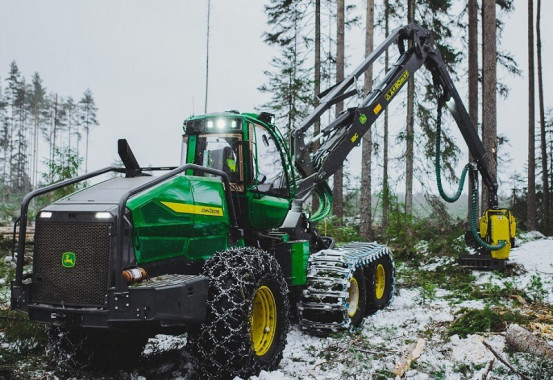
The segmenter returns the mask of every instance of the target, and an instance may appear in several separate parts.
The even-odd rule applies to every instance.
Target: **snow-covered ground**
[[[510,358],[505,351],[505,337],[500,333],[480,333],[462,337],[448,335],[448,328],[458,317],[463,308],[483,310],[488,303],[486,299],[459,299],[446,285],[426,292],[420,288],[407,285],[399,278],[397,291],[393,303],[387,308],[368,317],[360,331],[323,338],[315,337],[302,333],[295,324],[289,334],[283,358],[277,370],[270,372],[263,372],[251,379],[258,380],[295,379],[383,379],[394,378],[392,370],[411,344],[424,338],[424,347],[420,356],[406,373],[404,377],[415,379],[481,379],[486,372],[488,379],[518,378],[496,359],[490,372],[487,368],[494,357],[483,341],[505,358]],[[551,314],[553,299],[553,239],[544,237],[538,233],[527,233],[518,238],[518,247],[511,252],[510,261],[516,265],[516,275],[505,278],[494,272],[473,271],[475,286],[486,284],[501,289],[507,287],[529,290],[528,295],[539,297]],[[121,373],[117,377],[137,379],[162,378],[193,379],[183,338],[178,338],[160,335],[150,341],[144,352],[142,366],[129,373]],[[437,267],[453,262],[454,258],[440,258],[418,269],[434,272]],[[553,321],[539,325],[543,336],[553,345]],[[39,378],[53,374],[46,366],[26,374],[31,378]],[[513,308],[525,308],[524,304],[513,304]],[[542,378],[551,378],[553,374],[548,372]]]
[[[519,378],[510,372],[497,359],[488,373],[488,365],[495,358],[483,341],[504,357],[505,339],[501,333],[487,333],[475,334],[462,338],[457,335],[450,336],[445,332],[461,308],[482,309],[486,306],[486,299],[460,301],[452,297],[448,289],[436,289],[432,297],[424,297],[418,288],[399,288],[391,306],[367,318],[359,332],[324,338],[315,337],[302,333],[297,325],[293,326],[288,336],[288,343],[284,351],[284,356],[277,370],[270,372],[263,372],[251,379],[258,380],[305,379],[348,379],[395,378],[391,371],[410,345],[421,337],[426,341],[422,354],[405,374],[406,379],[481,379],[486,372],[489,379]],[[553,303],[553,239],[544,237],[537,232],[525,234],[517,242],[518,247],[510,253],[511,262],[517,264],[517,275],[505,279],[493,272],[472,271],[477,284],[489,283],[498,287],[513,286],[526,290],[539,277],[546,303]],[[437,266],[452,262],[453,258],[442,258],[423,267],[424,270],[435,270]],[[187,379],[186,371],[178,369],[166,374],[171,377]],[[166,337],[158,337],[165,343],[155,342],[159,346],[174,344]],[[141,373],[137,371],[133,375],[140,377]]]
[[[483,344],[484,339],[497,353],[503,353],[505,338],[499,334],[468,335],[465,339],[455,335],[447,338],[444,333],[444,327],[454,320],[456,312],[462,307],[483,308],[485,300],[473,300],[457,303],[442,298],[449,293],[446,289],[436,289],[435,298],[423,301],[420,289],[400,289],[391,306],[369,317],[359,335],[365,346],[375,348],[356,350],[357,342],[348,348],[347,338],[340,337],[341,344],[334,345],[333,338],[316,338],[304,335],[295,328],[290,332],[286,349],[279,370],[269,373],[263,372],[257,377],[261,380],[307,378],[323,379],[389,377],[396,363],[411,343],[419,338],[424,338],[426,342],[423,352],[411,370],[406,373],[406,378],[423,379],[435,378],[452,379],[481,378],[494,356]],[[512,250],[510,260],[522,267],[528,272],[509,278],[509,282],[520,289],[527,289],[539,277],[546,303],[553,304],[553,239],[544,237],[536,232],[526,234],[517,242],[519,247]],[[474,271],[478,283],[491,282],[502,287],[505,279],[494,273]],[[336,360],[327,360],[329,348],[346,347],[347,355],[336,356]],[[499,370],[502,378],[506,377],[506,371]],[[435,269],[435,263],[424,269]],[[359,341],[358,335],[349,338]],[[493,366],[500,367],[500,363]]]
[[[445,336],[445,327],[455,319],[455,313],[462,308],[484,308],[484,300],[471,300],[458,303],[442,298],[450,293],[447,289],[436,289],[435,298],[423,300],[419,289],[400,289],[391,306],[367,318],[361,332],[350,337],[328,338],[317,338],[303,334],[296,327],[290,332],[283,359],[277,371],[261,373],[257,378],[261,380],[292,379],[300,378],[329,379],[356,378],[360,379],[393,377],[390,372],[411,343],[422,337],[426,342],[421,356],[406,374],[406,378],[421,379],[439,378],[450,379],[481,378],[494,356],[483,344],[484,339],[497,353],[503,353],[506,339],[500,334],[474,334],[461,339],[458,335]],[[526,290],[539,277],[546,303],[553,304],[553,239],[544,237],[536,232],[525,234],[517,241],[518,247],[512,250],[509,260],[524,268],[528,272],[508,278],[509,283]],[[478,283],[490,282],[503,287],[505,279],[491,272],[473,271]],[[509,377],[508,372],[496,361],[489,376]],[[434,270],[437,264],[430,264],[424,270]],[[348,340],[353,342],[350,346]]]

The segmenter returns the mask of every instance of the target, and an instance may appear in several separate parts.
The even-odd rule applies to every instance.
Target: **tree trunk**
[[[361,240],[370,241],[374,239],[372,231],[372,174],[371,170],[372,158],[372,129],[369,129],[363,137],[362,142],[361,184],[360,209],[360,234]],[[366,29],[365,56],[367,56],[372,52],[374,45],[374,0],[367,0],[366,17]],[[372,78],[373,74],[372,66],[365,72],[364,83],[364,92],[365,96],[371,91],[373,82]]]
[[[337,0],[337,42],[336,65],[336,82],[338,83],[344,79],[344,54],[345,46],[344,42],[345,18],[345,0]],[[343,221],[343,167],[334,174],[333,201],[333,213],[338,219],[340,225]],[[340,113],[343,109],[343,102],[336,103],[336,115]]]
[[[488,168],[492,179],[496,182],[497,172],[497,136],[496,113],[496,73],[497,55],[496,4],[495,0],[483,0],[482,7],[482,32],[483,36],[482,53],[482,74],[483,78],[482,93],[483,100],[482,105],[482,139],[484,147],[488,155]],[[489,189],[483,185],[482,190],[481,208],[486,211],[489,207],[488,203],[490,195]]]
[[[88,165],[88,154],[89,148],[88,150],[89,144],[89,129],[87,126],[86,131],[86,141],[85,158],[85,174],[88,173],[88,169],[87,171]]]
[[[468,88],[468,93],[469,115],[478,134],[478,124],[479,120],[478,115],[478,35],[478,0],[469,0],[468,3]],[[470,218],[472,192],[473,182],[469,175],[468,206],[467,220]],[[473,160],[472,154],[469,154],[469,161]],[[475,215],[479,215],[478,208]]]
[[[387,227],[388,218],[389,200],[388,171],[388,109],[386,109],[384,115],[384,125],[383,158],[383,188],[382,192],[383,196],[382,203],[382,229],[385,231]],[[390,6],[388,0],[385,0],[384,6],[385,18],[385,35],[389,36],[389,10]],[[389,64],[389,54],[387,49],[385,55],[385,72],[388,72]]]
[[[549,191],[548,168],[546,142],[545,113],[544,106],[543,83],[542,60],[541,52],[542,48],[541,41],[541,0],[537,0],[537,17],[536,21],[537,55],[538,83],[539,109],[540,120],[541,154],[542,174],[543,198],[544,232],[549,235],[553,233],[551,230],[551,204]]]
[[[33,107],[34,118],[33,133],[33,149],[31,171],[31,185],[33,189],[36,188],[38,183],[37,178],[37,162],[38,140],[38,128],[39,120],[38,105],[36,102]]]
[[[533,24],[533,0],[528,0],[528,77],[528,87],[529,91],[528,98],[529,116],[528,123],[528,184],[527,207],[527,230],[537,230],[536,219],[536,201],[535,178],[535,108],[534,67],[534,47]]]
[[[58,114],[58,97],[57,93],[55,97],[54,110],[54,119],[52,135],[50,144],[51,146],[51,163],[52,165],[55,161],[56,140],[57,136]],[[53,173],[50,173],[50,181],[53,181]]]
[[[318,96],[321,91],[321,59],[320,55],[321,51],[321,0],[315,0],[315,59],[314,88],[314,97],[313,104],[315,108],[319,103]],[[317,196],[313,194],[312,199],[312,209],[314,213],[319,208],[319,200]],[[317,120],[314,124],[314,136],[318,135],[320,131],[320,120]],[[313,144],[313,152],[315,152],[321,147],[318,141]]]
[[[412,202],[413,204],[413,167],[414,153],[413,149],[414,139],[414,109],[415,87],[414,76],[411,75],[408,80],[407,89],[407,114],[406,137],[406,182],[405,205],[405,211],[407,215],[412,215],[413,211]],[[408,0],[408,24],[411,24],[415,22],[415,0]],[[412,48],[412,42],[409,40],[409,48]]]

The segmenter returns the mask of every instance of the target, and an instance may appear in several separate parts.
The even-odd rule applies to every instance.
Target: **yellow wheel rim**
[[[350,280],[348,305],[347,312],[347,313],[350,318],[354,316],[357,312],[358,307],[359,303],[359,286],[357,281],[353,276]]]
[[[261,286],[256,292],[254,299],[253,309],[251,318],[252,340],[255,353],[259,356],[262,356],[266,354],[272,346],[275,334],[277,322],[277,309],[275,299],[272,291],[266,286]]]
[[[385,275],[385,270],[383,265],[379,263],[376,269],[375,280],[375,294],[377,299],[379,300],[383,297],[385,289],[386,282]]]

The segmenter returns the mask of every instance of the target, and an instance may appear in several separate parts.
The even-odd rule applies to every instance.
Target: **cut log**
[[[546,341],[532,334],[532,333],[516,324],[510,324],[506,331],[506,342],[515,349],[519,351],[528,353],[553,360],[553,346],[549,345]]]
[[[423,351],[425,343],[425,339],[419,338],[417,342],[410,344],[406,351],[397,363],[392,373],[401,378],[410,367],[412,362],[419,358]]]

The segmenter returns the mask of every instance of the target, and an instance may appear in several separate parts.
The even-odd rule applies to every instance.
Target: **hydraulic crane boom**
[[[426,29],[415,24],[411,24],[397,29],[379,46],[345,79],[321,94],[321,102],[316,108],[293,133],[293,142],[295,166],[302,177],[298,184],[296,202],[300,204],[325,183],[328,178],[341,168],[347,156],[353,148],[360,143],[362,137],[369,129],[388,106],[410,77],[424,65],[432,74],[434,84],[440,95],[440,103],[445,102],[459,128],[485,184],[490,192],[489,208],[495,209],[498,205],[497,196],[497,182],[495,176],[489,171],[487,162],[489,158],[448,72],[445,64],[430,32]],[[400,54],[399,58],[386,75],[361,102],[359,106],[347,109],[336,116],[335,120],[321,130],[320,134],[305,142],[306,133],[325,111],[338,102],[358,94],[355,84],[358,78],[393,44],[397,44]],[[310,155],[312,145],[322,137],[323,141],[318,151]],[[406,49],[406,41],[411,42],[410,48]]]

